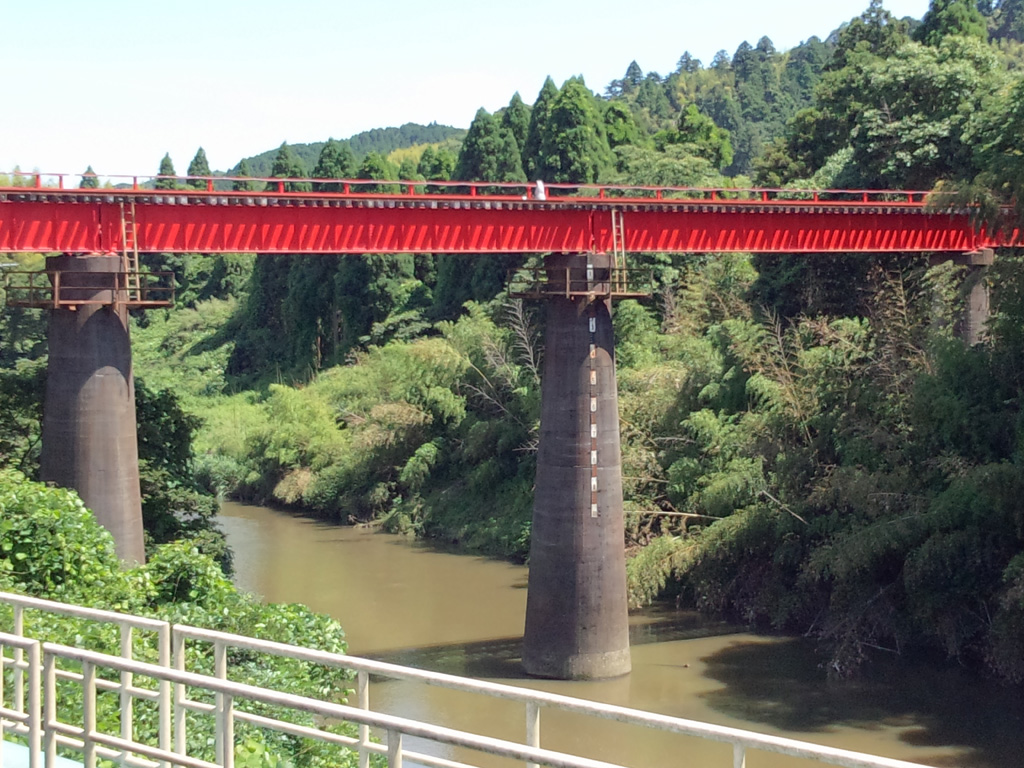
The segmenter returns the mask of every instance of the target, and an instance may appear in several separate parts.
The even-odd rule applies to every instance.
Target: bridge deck
[[[1016,241],[1017,232],[1003,238],[975,230],[966,211],[937,213],[927,206],[924,192],[860,191],[719,190],[631,187],[548,186],[540,195],[533,185],[439,184],[394,183],[392,192],[367,191],[381,186],[379,181],[335,181],[336,192],[290,192],[290,180],[271,180],[271,192],[218,191],[210,178],[205,189],[152,190],[140,187],[136,178],[132,189],[66,189],[51,187],[0,187],[0,252],[22,251],[104,253],[134,248],[144,252],[359,254],[369,252],[474,254],[572,252],[705,252],[818,253],[968,252]],[[621,215],[621,228],[612,224]]]

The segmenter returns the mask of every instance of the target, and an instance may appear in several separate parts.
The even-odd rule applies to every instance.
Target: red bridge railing
[[[498,200],[557,201],[570,198],[575,202],[654,201],[724,203],[902,206],[917,208],[925,206],[929,191],[919,190],[751,188],[731,187],[694,187],[530,182],[520,183],[468,181],[345,179],[215,176],[109,175],[95,176],[99,188],[83,188],[79,186],[82,175],[74,174],[13,171],[0,176],[0,193],[14,193],[32,190],[88,195],[104,192],[176,195],[228,194],[232,196],[373,197],[425,197],[454,199],[479,198]],[[235,185],[257,186],[261,189],[235,189]],[[158,183],[173,184],[173,189],[156,188]]]

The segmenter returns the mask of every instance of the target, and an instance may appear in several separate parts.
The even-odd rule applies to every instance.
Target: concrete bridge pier
[[[964,299],[963,311],[958,326],[958,335],[967,345],[972,346],[980,343],[985,339],[986,325],[990,316],[990,301],[989,288],[985,279],[988,268],[994,261],[994,253],[990,248],[976,253],[966,254],[964,258],[967,264],[967,272],[961,288]]]
[[[958,297],[963,302],[954,326],[956,334],[967,346],[974,346],[984,341],[987,323],[990,316],[990,298],[989,287],[985,279],[988,269],[994,262],[994,249],[984,248],[979,250],[952,256],[935,256],[930,260],[933,265],[946,261],[967,268],[958,288]]]
[[[117,274],[124,272],[121,256],[60,256],[47,258],[47,271],[59,271],[59,285],[53,288],[62,303],[51,311],[48,334],[49,354],[42,434],[41,480],[76,490],[100,523],[113,534],[118,556],[127,564],[145,561],[141,506],[133,374],[124,280],[118,288]]]
[[[609,261],[605,255],[553,254],[544,262],[548,275],[546,344],[542,377],[542,404],[522,666],[529,675],[560,679],[590,679],[620,676],[630,671],[619,430],[613,334],[607,280]],[[589,288],[597,291],[590,295],[564,295]],[[567,278],[573,290],[565,291]]]

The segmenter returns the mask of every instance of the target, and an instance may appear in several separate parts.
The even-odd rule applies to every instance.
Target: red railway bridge
[[[977,265],[989,263],[993,248],[1021,243],[1018,231],[992,232],[975,228],[968,210],[935,211],[922,191],[731,189],[358,180],[108,177],[117,186],[72,190],[63,175],[21,174],[17,186],[0,187],[0,252],[52,252],[39,278],[8,288],[8,304],[50,308],[49,368],[43,430],[42,478],[76,490],[114,536],[121,558],[143,559],[128,309],[170,304],[169,298],[145,281],[138,268],[139,252],[302,254],[416,253],[544,254],[544,265],[525,295],[547,300],[546,348],[523,663],[531,674],[564,678],[610,677],[630,671],[618,420],[611,301],[644,293],[630,279],[625,255],[645,252],[862,253],[928,253]]]
[[[943,252],[964,253],[1015,241],[1018,233],[992,234],[974,228],[968,212],[939,212],[929,208],[926,191],[713,189],[597,185],[430,182],[333,181],[301,179],[174,179],[201,188],[147,189],[160,177],[108,177],[124,183],[105,189],[66,189],[64,176],[34,174],[22,178],[24,186],[0,188],[0,252],[25,251],[102,254],[135,250],[149,252],[330,254],[399,253],[701,252],[855,253]],[[219,184],[265,183],[266,191],[219,190]],[[314,184],[324,192],[294,191],[298,186]]]

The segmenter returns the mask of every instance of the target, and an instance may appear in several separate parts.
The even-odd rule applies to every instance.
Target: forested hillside
[[[630,259],[655,271],[656,297],[648,303],[620,302],[615,308],[631,592],[636,606],[662,595],[760,627],[816,636],[834,675],[850,675],[875,651],[933,648],[1017,682],[1024,679],[1024,261],[1007,249],[984,274],[915,257],[660,254]],[[185,412],[199,419],[193,455],[172,466],[179,485],[311,511],[336,521],[361,520],[515,559],[527,557],[538,426],[543,313],[504,296],[505,271],[534,262],[518,256],[205,257],[146,254],[146,266],[176,271],[179,307],[140,318],[134,332],[136,369],[154,393],[172,389]],[[405,126],[402,140],[384,131],[364,145],[353,140],[279,149],[234,169],[249,176],[336,178],[435,180],[598,182],[679,186],[932,189],[935,207],[973,205],[980,225],[1024,192],[1024,0],[934,0],[924,19],[896,19],[874,0],[864,13],[836,30],[781,52],[766,37],[703,64],[685,52],[671,74],[647,73],[636,63],[596,95],[582,78],[543,83],[532,100],[515,93],[496,115],[480,109],[459,145],[442,126]],[[10,311],[3,316],[2,372],[14,393],[0,437],[0,459],[31,473],[36,443],[32,358],[42,354],[33,318]],[[979,279],[991,286],[993,312],[984,343],[967,347],[955,334],[967,288]]]
[[[432,144],[457,144],[465,135],[465,130],[436,124],[424,125],[408,123],[399,127],[377,128],[357,134],[345,140],[356,162],[361,162],[370,152],[386,156],[397,149]],[[259,177],[269,177],[278,150],[272,149],[255,156],[245,158],[227,172],[229,176],[238,174],[244,161],[248,167],[248,175]],[[300,176],[308,176],[317,163],[326,142],[316,142],[308,144],[296,144],[290,145],[303,170]]]

